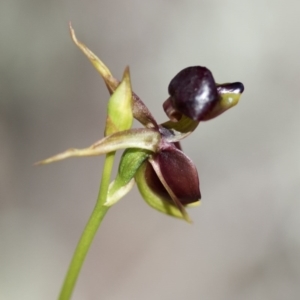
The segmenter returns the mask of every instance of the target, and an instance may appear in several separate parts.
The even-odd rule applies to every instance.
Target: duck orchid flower
[[[198,173],[194,164],[183,152],[179,142],[193,132],[201,121],[206,121],[216,117],[237,104],[244,89],[243,84],[239,82],[220,84],[216,83],[210,70],[201,66],[193,66],[180,71],[171,81],[168,88],[169,98],[164,102],[163,107],[169,119],[166,123],[158,124],[149,110],[140,98],[132,91],[130,79],[129,68],[126,68],[121,83],[116,79],[100,59],[76,38],[74,30],[70,27],[72,39],[88,58],[103,78],[111,96],[108,104],[106,125],[103,138],[86,149],[71,149],[37,163],[38,164],[46,164],[65,159],[69,157],[101,155],[123,149],[125,150],[120,161],[117,175],[114,181],[110,184],[105,205],[110,206],[114,204],[130,191],[135,181],[142,196],[150,206],[166,214],[183,219],[189,222],[191,221],[186,211],[186,207],[199,204],[201,198]],[[132,128],[132,122],[134,118],[142,124],[143,128]]]

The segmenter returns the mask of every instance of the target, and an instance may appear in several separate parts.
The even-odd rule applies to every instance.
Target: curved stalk
[[[69,300],[71,296],[84,261],[90,247],[97,231],[100,226],[103,219],[109,208],[110,207],[104,206],[107,196],[108,189],[110,181],[111,173],[114,161],[115,156],[115,152],[107,153],[104,165],[103,173],[98,196],[97,202],[94,209],[82,234],[74,253],[59,296],[58,300]]]

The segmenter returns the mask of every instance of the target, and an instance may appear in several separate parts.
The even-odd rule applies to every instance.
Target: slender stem
[[[74,253],[60,293],[59,300],[69,300],[71,297],[73,291],[80,271],[88,251],[96,233],[109,207],[104,206],[107,196],[108,188],[110,181],[111,173],[114,161],[115,156],[115,152],[112,152],[106,155],[101,183],[99,192],[97,202],[94,209],[82,234]]]

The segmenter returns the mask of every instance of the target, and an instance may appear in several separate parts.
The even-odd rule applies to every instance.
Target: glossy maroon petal
[[[171,202],[175,202],[162,183],[163,180],[177,199],[178,199],[183,206],[200,200],[201,196],[199,188],[199,182],[197,170],[192,161],[181,151],[171,144],[166,148],[153,155],[151,162],[154,166],[153,170],[152,165],[148,165],[146,171],[146,175],[149,186],[153,191]],[[153,171],[159,167],[159,172]],[[162,180],[158,177],[162,176]]]
[[[209,113],[217,102],[219,98],[215,81],[211,72],[207,68],[199,66],[192,66],[194,67],[189,67],[179,72],[171,81],[168,88],[171,101],[175,109],[181,113],[194,120],[199,121],[208,113]]]

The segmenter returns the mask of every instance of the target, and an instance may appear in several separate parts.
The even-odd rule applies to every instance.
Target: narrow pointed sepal
[[[72,27],[70,22],[69,28],[70,26],[70,31],[72,39],[74,42],[87,57],[96,69],[100,74],[105,82],[110,93],[112,93],[117,87],[119,83],[119,81],[115,78],[113,76],[110,71],[104,63],[90,50],[81,42],[77,40],[74,29]]]
[[[75,34],[74,30],[70,23],[70,31],[73,42],[78,46],[81,51],[85,54],[92,64],[100,74],[104,81],[111,95],[118,86],[119,82],[112,74],[106,65],[84,44],[78,40]],[[157,124],[154,118],[146,106],[140,98],[133,92],[133,114],[135,119],[136,119],[148,128],[157,128]]]
[[[152,152],[156,152],[158,148],[160,142],[161,136],[156,130],[150,129],[140,128],[142,129],[132,129],[124,131],[118,132],[107,137],[106,137],[89,147],[84,149],[75,149],[73,148],[54,156],[36,163],[36,165],[48,164],[54,162],[59,161],[71,157],[92,156],[96,156],[116,151],[121,149],[132,148],[136,148],[148,150]]]

